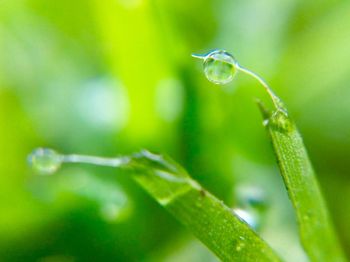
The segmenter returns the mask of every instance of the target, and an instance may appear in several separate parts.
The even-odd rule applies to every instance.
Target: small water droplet
[[[233,209],[234,214],[235,214],[241,218],[243,220],[250,226],[255,230],[257,230],[258,229],[260,224],[259,217],[258,215],[253,212],[249,212],[243,209],[238,208],[234,208],[236,209]]]
[[[46,175],[48,175],[52,174],[58,170],[62,163],[63,158],[60,154],[55,151],[51,149],[45,148],[40,148],[36,149],[29,155],[28,160],[32,167],[41,174]]]
[[[261,187],[253,185],[240,185],[242,186],[238,186],[236,190],[237,194],[238,205],[242,207],[255,210],[260,212],[264,212],[267,208],[269,204],[265,192]]]
[[[269,125],[270,123],[273,127],[282,132],[289,132],[293,129],[293,125],[287,113],[281,110],[277,110],[277,111],[273,113],[273,114],[269,120]]]
[[[203,59],[203,66],[205,75],[208,80],[216,84],[226,84],[232,81],[234,77],[237,72],[237,63],[234,57],[229,53],[224,50],[215,50],[203,56],[193,55],[194,57]]]

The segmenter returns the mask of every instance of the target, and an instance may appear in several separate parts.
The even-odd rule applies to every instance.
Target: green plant
[[[117,158],[106,158],[78,155],[62,155],[50,149],[38,149],[32,153],[29,159],[34,167],[43,173],[49,174],[55,172],[63,162],[86,163],[111,166],[128,169],[136,181],[158,202],[180,221],[185,225],[223,261],[280,261],[278,255],[255,232],[250,226],[222,202],[212,195],[189,176],[185,170],[169,158],[151,153],[145,150],[131,155]],[[272,110],[267,109],[259,100],[258,104],[264,119],[264,123],[271,138],[279,167],[290,198],[294,207],[299,225],[300,238],[306,252],[311,261],[346,261],[331,224],[328,213],[313,170],[301,137],[284,104],[274,93],[264,80],[251,71],[239,65],[232,55],[222,50],[216,50],[203,56],[199,55],[193,55],[203,60],[204,71],[207,78],[215,84],[225,84],[230,82],[239,71],[249,74],[259,81],[271,97],[274,106]]]

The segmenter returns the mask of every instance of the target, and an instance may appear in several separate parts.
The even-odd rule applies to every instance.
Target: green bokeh
[[[239,205],[239,188],[257,188],[265,193],[267,203],[262,216],[261,234],[283,257],[302,261],[304,256],[297,243],[297,232],[293,212],[277,170],[277,166],[254,99],[258,97],[269,103],[268,97],[253,79],[238,73],[233,82],[221,88],[207,81],[199,61],[191,58],[190,53],[204,53],[217,47],[231,51],[242,65],[262,75],[287,104],[303,135],[339,235],[346,250],[350,251],[350,176],[350,102],[350,3],[345,1],[215,0],[172,1],[160,0],[92,0],[86,1],[0,0],[0,261],[216,261],[209,251],[123,173],[112,169],[83,166],[65,166],[57,176],[36,177],[26,163],[27,154],[39,146],[51,147],[65,153],[79,153],[108,156],[134,152],[142,148],[166,153],[184,166],[196,180],[232,207]]]

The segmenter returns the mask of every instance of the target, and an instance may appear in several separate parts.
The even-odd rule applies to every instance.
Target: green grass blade
[[[223,261],[280,261],[278,257],[274,252],[247,224],[234,214],[231,209],[226,206],[219,200],[204,189],[196,182],[180,167],[169,159],[145,151],[134,155],[129,166],[134,173],[135,180],[156,200],[163,206],[176,218],[183,224],[187,226],[189,230]]]
[[[301,136],[294,123],[285,111],[277,110],[272,113],[268,112],[260,102],[259,105],[264,117],[264,122],[272,141],[273,146],[281,173],[290,198],[295,210],[299,226],[299,232],[302,244],[311,261],[315,261],[319,262],[324,261],[345,261],[345,258],[340,247],[327,211],[327,207],[323,198],[316,178]]]

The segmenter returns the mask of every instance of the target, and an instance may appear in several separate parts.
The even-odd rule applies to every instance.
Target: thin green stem
[[[93,156],[75,154],[72,154],[68,155],[62,155],[62,162],[67,163],[81,163],[97,165],[102,166],[107,166],[116,167],[121,166],[129,162],[130,161],[130,157],[125,156],[121,157],[109,158]]]
[[[243,67],[237,63],[236,66],[236,67],[238,70],[251,76],[259,82],[265,89],[271,98],[274,105],[278,110],[283,110],[285,113],[286,111],[286,110],[281,100],[280,99],[274,92],[264,79],[257,74],[248,69]]]

